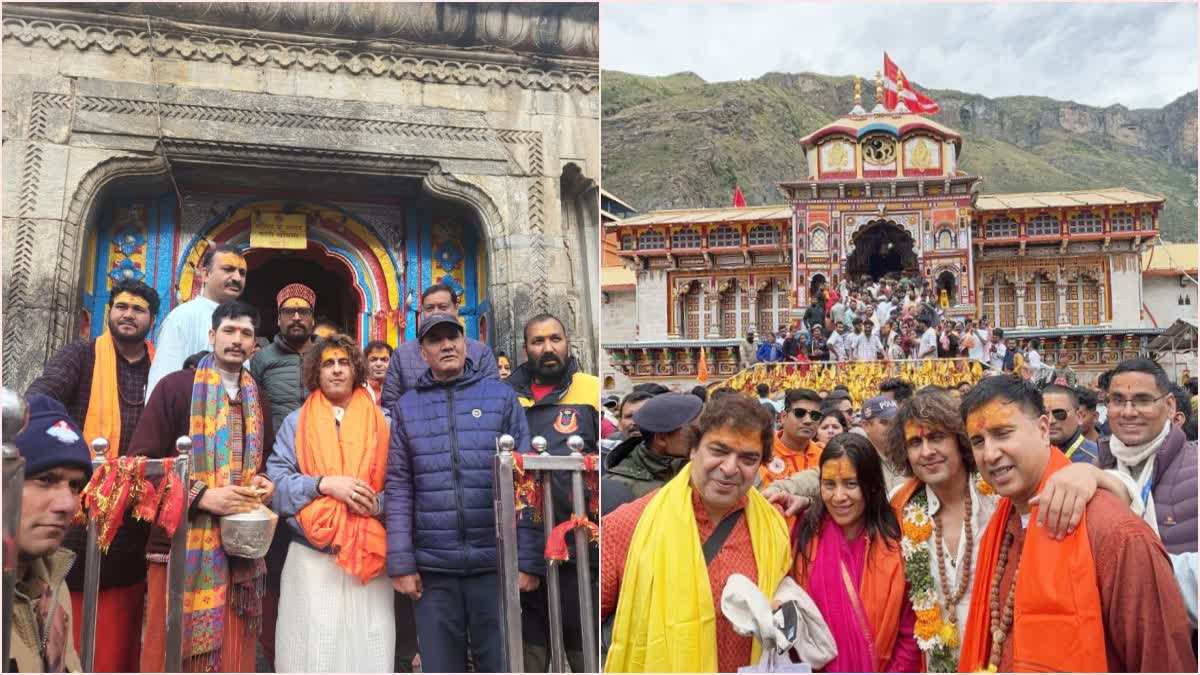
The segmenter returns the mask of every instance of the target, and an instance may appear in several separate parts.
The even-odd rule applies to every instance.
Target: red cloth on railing
[[[570,518],[554,528],[547,539],[545,547],[545,558],[550,561],[562,562],[569,559],[569,551],[566,542],[567,533],[581,527],[587,528],[592,542],[597,541],[599,536],[598,526],[587,517],[574,514]]]
[[[145,473],[148,460],[146,457],[122,456],[106,460],[96,468],[91,479],[81,494],[78,510],[72,522],[81,525],[94,520],[97,524],[97,542],[101,552],[106,552],[117,531],[123,523],[127,513],[132,513],[135,518],[148,521],[157,518],[158,523],[172,535],[178,526],[183,514],[185,496],[180,479],[174,474],[175,458],[162,459],[165,473],[163,487],[157,490],[146,478]]]

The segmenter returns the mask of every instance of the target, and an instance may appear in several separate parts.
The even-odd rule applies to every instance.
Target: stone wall
[[[1166,329],[1177,320],[1185,318],[1196,321],[1200,299],[1196,283],[1181,276],[1171,275],[1147,275],[1142,277],[1143,301],[1149,312],[1144,321],[1146,327],[1153,327],[1156,323],[1158,327]],[[1179,305],[1180,296],[1190,299],[1190,304]],[[1182,278],[1184,285],[1179,284]]]
[[[424,45],[373,38],[382,18],[366,10],[360,20],[329,29],[319,3],[310,3],[277,26],[293,32],[265,33],[244,29],[229,6],[198,15],[194,8],[173,19],[167,3],[146,11],[135,3],[108,6],[104,15],[88,8],[7,3],[3,20],[4,314],[4,385],[23,389],[40,371],[45,359],[77,333],[84,240],[95,225],[94,210],[106,189],[137,176],[175,179],[184,172],[218,178],[224,166],[286,176],[297,172],[340,179],[418,179],[428,195],[464,205],[476,216],[487,246],[497,348],[519,354],[520,328],[526,318],[546,310],[564,317],[585,368],[596,369],[595,280],[580,280],[587,270],[576,221],[562,202],[581,199],[580,187],[599,177],[599,72],[594,48],[598,12],[591,4],[541,7],[554,18],[549,24],[527,8],[481,5],[472,25],[484,25],[469,49],[440,43]],[[412,6],[399,12],[447,12],[427,6]],[[568,171],[572,194],[561,198]]]
[[[638,339],[644,341],[657,341],[666,340],[668,336],[668,323],[669,301],[667,272],[663,270],[646,270],[637,272],[636,299],[636,310]]]
[[[1143,327],[1143,320],[1141,308],[1143,301],[1143,292],[1140,268],[1140,254],[1136,252],[1116,253],[1110,256],[1110,286],[1112,290],[1111,307],[1112,311],[1110,325],[1116,327]]]

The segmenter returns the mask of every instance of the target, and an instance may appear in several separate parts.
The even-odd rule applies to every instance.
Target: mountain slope
[[[803,177],[806,171],[797,139],[845,114],[853,105],[853,77],[801,73],[770,73],[754,80],[708,83],[692,72],[653,78],[606,70],[602,73],[604,187],[641,210],[729,204],[734,183],[741,185],[749,204],[781,203],[775,182]],[[988,97],[951,90],[926,90],[914,84],[943,106],[934,119],[961,132],[964,138],[960,169],[983,176],[983,193],[1060,190],[1122,186],[1167,197],[1162,224],[1165,239],[1179,241],[1196,239],[1197,92],[1191,92],[1160,109],[1097,108],[1043,97]],[[873,106],[873,84],[864,81],[864,108]]]

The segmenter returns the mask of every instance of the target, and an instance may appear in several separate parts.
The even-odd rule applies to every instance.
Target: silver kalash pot
[[[259,559],[265,557],[272,540],[277,524],[278,516],[265,506],[260,505],[255,510],[245,513],[222,516],[220,522],[222,545],[227,555],[250,559]]]

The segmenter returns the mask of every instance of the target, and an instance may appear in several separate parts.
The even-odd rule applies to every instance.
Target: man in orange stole
[[[1049,476],[1071,465],[1069,460],[1049,443],[1049,422],[1039,391],[1015,375],[984,378],[965,398],[961,407],[972,452],[983,476],[1002,498],[980,544],[978,563],[958,668],[961,672],[988,671],[1196,672],[1196,659],[1190,645],[1190,624],[1166,551],[1151,529],[1110,493],[1100,490],[1090,502],[1076,530],[1062,539],[1051,538],[1037,522],[1036,495]]]
[[[789,389],[785,395],[783,410],[780,414],[781,430],[775,437],[771,461],[764,464],[759,471],[761,478],[760,489],[766,490],[774,481],[786,478],[808,469],[816,468],[822,448],[814,439],[820,417],[821,399],[817,393],[809,388]]]

